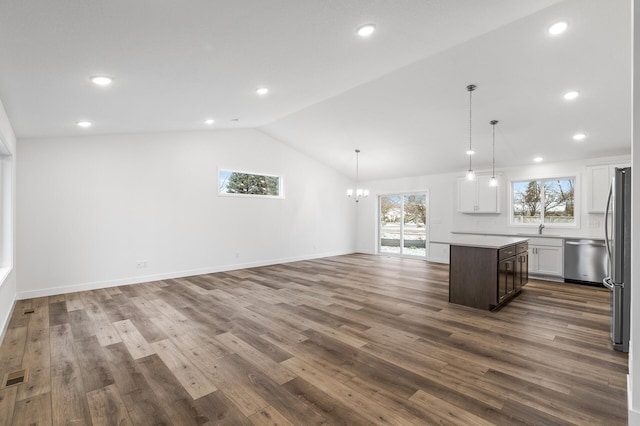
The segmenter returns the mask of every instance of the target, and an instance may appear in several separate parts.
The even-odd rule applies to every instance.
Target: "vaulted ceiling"
[[[625,0],[520,1],[506,0],[249,0],[221,1],[113,0],[106,2],[71,0],[7,0],[0,2],[0,96],[18,138],[196,130],[251,127],[259,129],[350,176],[354,173],[355,148],[361,149],[361,179],[375,179],[465,170],[468,166],[469,122],[469,96],[465,86],[473,82],[478,88],[473,94],[473,161],[478,169],[491,166],[491,119],[499,120],[496,135],[496,167],[530,164],[534,156],[557,161],[630,153],[631,117],[631,3]],[[559,19],[570,23],[566,33],[552,37],[546,30]],[[356,28],[365,23],[374,23],[377,31],[367,39],[356,36]],[[114,78],[109,87],[96,87],[88,78],[104,74]],[[561,96],[568,90],[579,90],[579,98],[568,102]],[[89,120],[94,124],[86,130],[75,125],[79,120]],[[579,131],[588,135],[581,143],[571,139]],[[269,87],[267,96],[257,96],[257,87]],[[216,120],[211,126],[203,122],[207,117]]]

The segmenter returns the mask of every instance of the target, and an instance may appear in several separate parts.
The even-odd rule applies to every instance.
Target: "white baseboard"
[[[13,312],[14,311],[17,299],[15,297],[14,299],[11,307],[8,311],[6,318],[3,319],[2,326],[0,330],[0,346],[4,340],[5,335]]]
[[[217,266],[190,270],[176,271],[159,274],[142,276],[119,278],[119,279],[73,284],[55,287],[24,291],[19,291],[17,295],[18,300],[40,297],[44,297],[75,292],[106,288],[124,285],[128,285],[160,280],[180,278],[191,276],[242,269],[301,261],[342,255],[353,254],[355,251],[338,251],[334,252],[270,260]]]
[[[550,275],[546,275],[540,274],[540,275],[529,273],[529,278],[540,280],[558,282],[564,283],[564,279],[565,278],[556,276]]]
[[[376,254],[375,250],[361,249],[357,249],[355,253],[366,254],[372,255],[376,255],[377,253]]]
[[[630,375],[627,375],[627,388],[628,410],[628,426],[640,426],[640,411],[637,411],[632,405],[633,398],[632,397],[632,391],[633,387],[630,379]],[[629,359],[630,368],[631,366],[631,359]]]
[[[450,263],[448,258],[429,257],[428,260],[430,262],[446,264],[448,264]]]

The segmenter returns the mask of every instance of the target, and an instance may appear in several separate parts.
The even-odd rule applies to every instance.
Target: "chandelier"
[[[360,150],[355,148],[356,158],[356,179],[355,192],[352,188],[347,190],[347,197],[354,197],[356,202],[359,202],[359,198],[368,197],[369,195],[369,190],[365,189],[359,188],[359,156]]]

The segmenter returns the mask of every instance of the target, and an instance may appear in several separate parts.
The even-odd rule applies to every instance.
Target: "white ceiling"
[[[64,0],[1,0],[0,5],[0,95],[18,138],[96,134],[154,132],[243,127],[256,127],[346,174],[355,174],[355,148],[361,148],[361,179],[372,179],[466,170],[468,137],[468,83],[479,85],[474,94],[474,168],[491,167],[491,119],[498,119],[496,167],[529,164],[536,154],[553,161],[630,153],[631,116],[631,3],[626,0],[393,0],[191,0],[185,3],[165,0],[110,1]],[[570,21],[569,31],[559,37],[550,37],[545,29],[560,18]],[[94,87],[88,76],[104,73],[115,78],[108,88]],[[356,27],[371,22],[378,28],[369,40],[355,36]],[[582,96],[571,103],[560,97],[567,89],[579,89]],[[587,140],[576,144],[570,136],[579,130],[588,133]],[[74,123],[87,119],[95,124],[89,129],[79,129]],[[261,99],[254,92],[260,86],[270,87],[270,93]],[[217,122],[208,128],[202,120],[211,116]]]

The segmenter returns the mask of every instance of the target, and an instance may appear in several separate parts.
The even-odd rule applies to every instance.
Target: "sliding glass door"
[[[427,193],[411,193],[409,194],[400,194],[384,195],[379,197],[379,253],[423,257],[427,257],[427,228],[426,224],[427,198]]]

